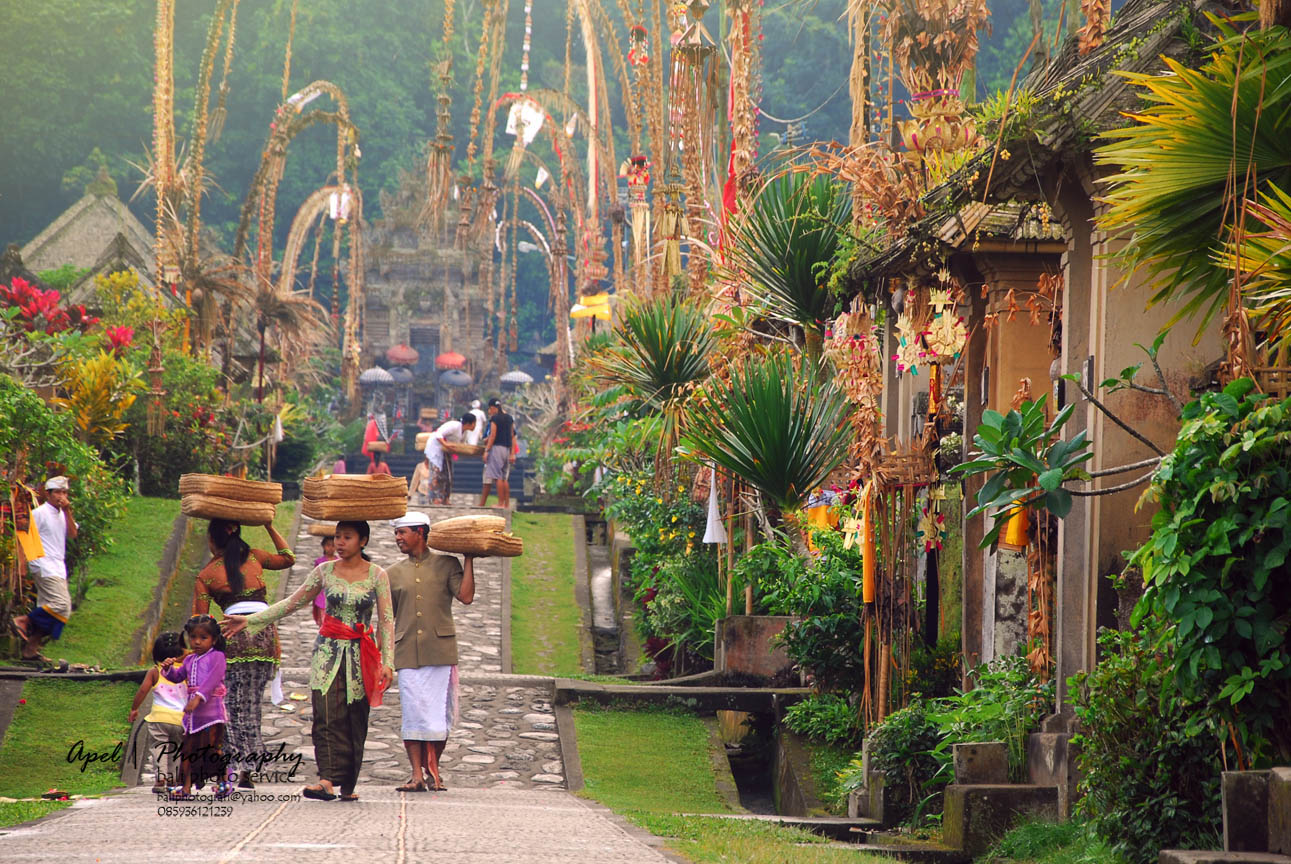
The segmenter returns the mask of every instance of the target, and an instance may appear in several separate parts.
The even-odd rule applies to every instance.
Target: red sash
[[[359,641],[361,667],[365,692],[371,708],[381,706],[383,699],[383,688],[380,682],[382,667],[381,656],[373,635],[373,631],[361,623],[352,628],[333,616],[324,613],[323,622],[319,630],[321,636],[328,638]]]

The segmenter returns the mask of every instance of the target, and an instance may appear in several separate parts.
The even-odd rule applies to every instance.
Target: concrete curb
[[[50,680],[96,681],[104,682],[127,681],[141,682],[149,670],[143,668],[130,670],[122,670],[99,673],[67,673],[32,671],[13,669],[0,669],[0,681],[24,681],[29,679]]]
[[[158,567],[159,579],[154,591],[152,601],[142,615],[143,621],[132,638],[130,659],[137,663],[144,662],[145,651],[150,649],[150,644],[160,625],[164,612],[166,599],[178,573],[183,549],[188,536],[189,520],[182,512],[176,516]]]
[[[574,534],[575,562],[575,600],[581,611],[581,623],[579,635],[580,663],[585,674],[596,674],[595,653],[593,633],[593,616],[590,583],[590,566],[586,543],[586,523],[584,515],[571,515],[571,526]]]
[[[709,753],[716,779],[717,792],[734,813],[741,814],[747,812],[740,801],[738,787],[734,777],[717,721],[716,716],[706,717],[701,718],[709,733]]]
[[[11,723],[25,682],[14,680],[0,682],[0,743],[1,745],[8,727]]]
[[[504,674],[509,674],[513,671],[511,629],[512,593],[512,558],[502,558],[500,613],[500,632],[499,643],[500,665]],[[509,508],[506,512],[506,530],[510,533],[513,529],[513,512]]]
[[[666,847],[666,838],[654,835],[600,803],[575,795],[574,798],[583,806],[597,813],[631,837],[637,840],[670,861],[680,864],[692,864],[691,860],[681,856]]]
[[[584,788],[585,784],[577,742],[577,736],[572,708],[568,705],[553,706],[559,738],[567,792],[575,793]]]

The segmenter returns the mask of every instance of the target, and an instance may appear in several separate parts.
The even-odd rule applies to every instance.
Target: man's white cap
[[[393,520],[393,527],[398,528],[409,528],[421,526],[429,527],[431,523],[427,514],[420,512],[409,512],[404,516],[397,519]]]
[[[69,490],[69,479],[65,476],[60,475],[48,479],[45,484],[44,488],[48,491],[60,490],[65,491]]]
[[[470,403],[470,407],[474,409],[478,409],[482,406],[480,400],[476,399]]]

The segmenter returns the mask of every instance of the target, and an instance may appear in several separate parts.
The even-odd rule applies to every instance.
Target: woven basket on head
[[[306,478],[302,483],[302,497],[324,500],[335,499],[349,501],[364,501],[372,499],[386,499],[398,497],[407,498],[407,482],[404,478],[385,475],[364,475],[334,474],[319,478]]]
[[[418,452],[424,451],[429,442],[431,433],[425,432],[417,433],[415,440],[415,447]]]
[[[315,519],[334,521],[365,521],[394,519],[404,516],[407,510],[406,494],[397,497],[354,499],[331,498],[327,499],[303,498],[301,511],[305,516]]]
[[[335,536],[336,528],[336,524],[329,522],[321,522],[310,524],[307,529],[308,533],[313,536],[326,537],[331,537]]]
[[[272,503],[239,501],[203,494],[188,494],[183,496],[181,503],[181,512],[188,516],[209,519],[222,519],[248,525],[266,525],[272,523],[275,513],[275,507]]]
[[[277,504],[282,502],[282,486],[278,483],[254,481],[209,474],[191,473],[181,475],[178,490],[181,497],[192,494],[218,497],[226,500]]]
[[[522,539],[505,532],[506,520],[502,517],[481,515],[457,517],[438,522],[431,526],[427,544],[435,549],[477,557],[516,557],[523,553]]]
[[[479,457],[484,453],[484,445],[472,445],[464,443],[445,440],[442,443],[443,449],[447,452],[459,455]]]
[[[389,446],[387,442],[383,441],[377,441],[368,442],[367,447],[369,452],[374,452],[387,453],[389,450]]]

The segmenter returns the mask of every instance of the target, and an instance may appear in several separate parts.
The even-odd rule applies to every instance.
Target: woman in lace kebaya
[[[326,595],[326,611],[311,661],[312,739],[320,782],[303,790],[303,796],[318,800],[334,800],[338,789],[340,801],[358,801],[354,790],[362,763],[370,708],[381,704],[382,694],[393,678],[393,613],[387,572],[367,559],[363,551],[370,537],[369,525],[360,521],[340,521],[336,527],[335,552],[339,559],[318,565],[291,596],[251,616],[228,615],[225,633],[236,633],[245,627],[253,633],[311,603],[321,590]]]

